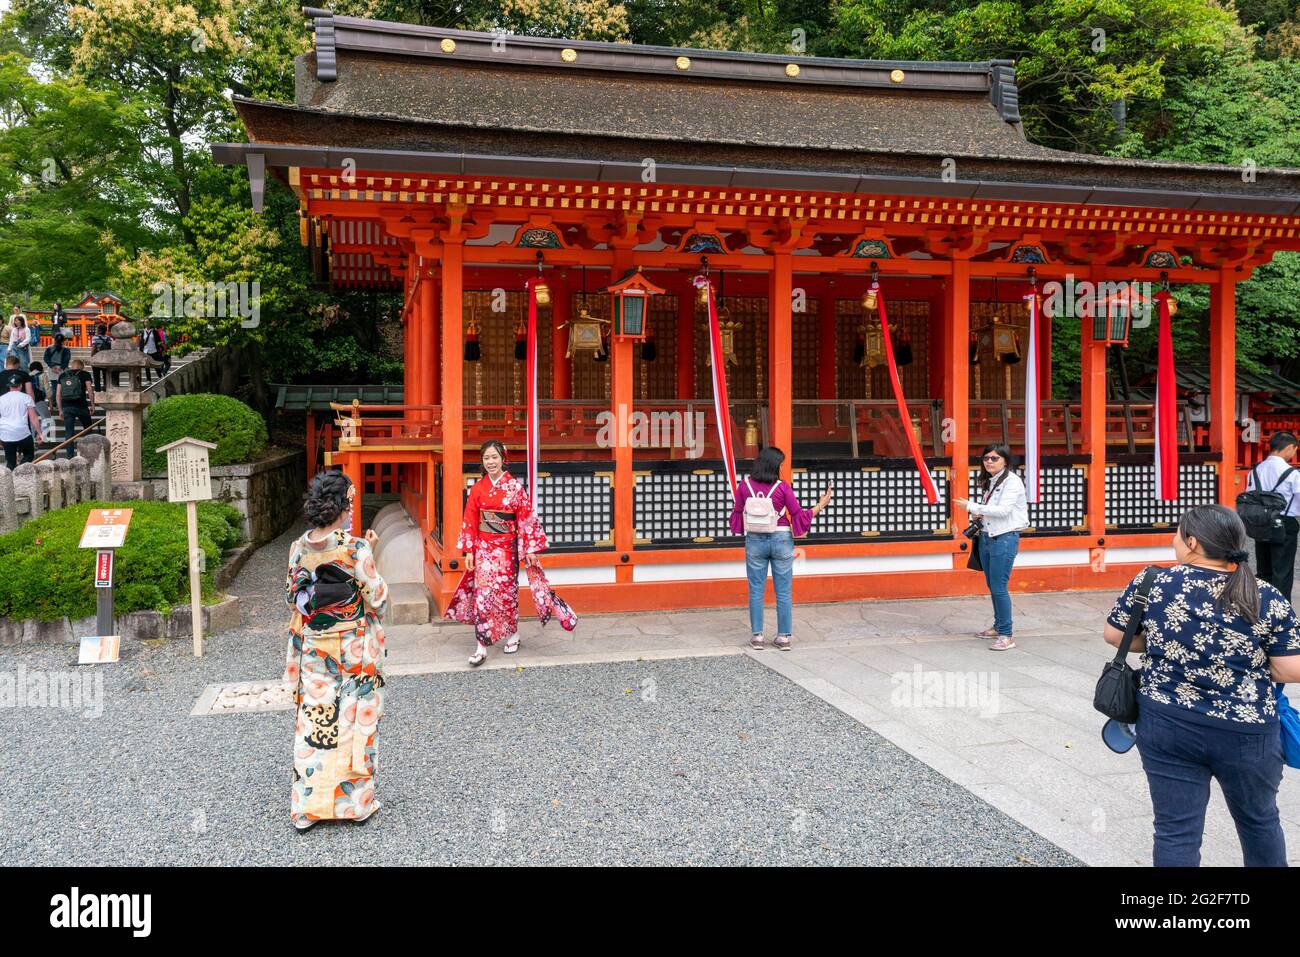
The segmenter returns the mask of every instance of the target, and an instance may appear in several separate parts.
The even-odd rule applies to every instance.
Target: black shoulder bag
[[[1129,650],[1146,610],[1150,590],[1156,574],[1159,570],[1158,565],[1147,568],[1134,596],[1134,608],[1130,615],[1124,635],[1118,647],[1115,658],[1106,664],[1096,686],[1094,697],[1094,708],[1105,716],[1126,723],[1136,722],[1138,714],[1138,693],[1141,671],[1130,667],[1126,661]]]

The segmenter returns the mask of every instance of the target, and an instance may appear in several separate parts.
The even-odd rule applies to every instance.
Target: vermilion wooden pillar
[[[438,367],[439,347],[436,331],[437,300],[432,265],[426,261],[422,265],[418,286],[417,325],[420,330],[418,341],[421,350],[415,357],[415,363],[421,370],[418,392],[406,400],[408,404],[433,405],[439,401],[435,388],[440,384],[441,375]],[[423,496],[421,524],[422,531],[432,529],[436,509],[432,494]],[[432,413],[425,411],[416,416],[421,421],[432,421]],[[432,476],[428,475],[426,486],[432,488]]]
[[[1090,456],[1087,475],[1087,517],[1090,534],[1096,538],[1105,535],[1106,435],[1106,343],[1093,341],[1093,323],[1091,317],[1084,317],[1081,322],[1081,381],[1080,385],[1083,451]]]
[[[1211,286],[1210,307],[1210,356],[1209,433],[1211,448],[1220,453],[1218,480],[1219,503],[1231,506],[1237,493],[1236,458],[1237,448],[1235,364],[1235,292],[1237,276],[1225,267],[1219,272],[1219,282]]]
[[[774,256],[773,270],[769,273],[768,282],[768,376],[767,393],[770,442],[786,454],[780,475],[788,484],[792,479],[793,456],[792,435],[792,259],[790,252],[776,252]]]
[[[948,452],[951,457],[950,475],[950,523],[953,537],[959,536],[964,525],[951,499],[969,498],[969,382],[970,370],[968,350],[970,293],[970,264],[967,260],[952,261],[952,272],[943,285],[943,350],[946,366],[943,377],[944,416],[943,433],[949,437]]]
[[[630,556],[634,544],[633,515],[633,451],[628,440],[628,419],[634,408],[634,387],[633,340],[613,336],[612,330],[610,335],[611,389],[611,406],[614,416],[614,482],[614,547],[617,554]],[[617,280],[632,266],[632,239],[621,240],[613,250],[610,282]],[[633,569],[630,562],[616,565],[616,582],[631,582]]]
[[[444,562],[444,590],[452,588],[460,581],[457,576],[448,574],[450,560],[457,560],[456,572],[464,569],[463,558],[455,546],[462,520],[464,447],[462,377],[463,335],[462,304],[463,240],[444,237],[442,247],[441,292],[441,351],[443,362],[441,381],[441,414],[443,442],[442,476],[443,518],[442,535]],[[433,484],[430,480],[429,489],[431,496]]]
[[[837,318],[836,311],[837,301],[833,292],[827,292],[818,299],[817,396],[821,401],[835,400],[837,396]],[[834,431],[836,418],[836,407],[831,404],[818,406],[818,421],[823,433]]]
[[[429,382],[422,394],[426,397],[421,400],[424,404],[436,404],[441,402],[441,385],[440,270],[435,266],[430,269],[431,277],[429,281],[428,294],[430,303],[428,324],[424,334],[427,344],[425,361],[427,365]]]
[[[695,372],[695,316],[696,312],[695,299],[696,291],[688,276],[677,296],[676,350],[676,396],[680,399],[696,399]]]

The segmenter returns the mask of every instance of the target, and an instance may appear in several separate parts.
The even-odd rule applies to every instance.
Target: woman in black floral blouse
[[[1218,504],[1192,508],[1184,514],[1172,541],[1178,564],[1157,573],[1132,651],[1144,652],[1136,738],[1154,807],[1154,866],[1198,866],[1211,778],[1218,781],[1235,822],[1246,866],[1286,866],[1286,856],[1276,797],[1282,774],[1283,756],[1273,682],[1300,682],[1300,624],[1290,603],[1273,586],[1256,580],[1247,562],[1245,529],[1235,512]],[[1106,621],[1105,641],[1117,647],[1136,604],[1133,597],[1143,576],[1139,573],[1120,596]]]

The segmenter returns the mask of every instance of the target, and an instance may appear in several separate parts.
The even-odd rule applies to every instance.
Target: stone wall
[[[100,435],[90,434],[76,441],[76,455],[72,458],[50,458],[40,462],[23,463],[11,471],[0,464],[0,534],[12,531],[47,512],[84,501],[95,500],[111,501],[113,497],[109,440]]]
[[[277,453],[252,464],[214,467],[210,469],[214,499],[234,506],[244,517],[242,532],[245,541],[260,545],[275,538],[299,518],[307,485],[305,454],[304,450],[291,450]],[[167,499],[167,479],[165,475],[146,475],[146,480],[152,482],[156,499]]]

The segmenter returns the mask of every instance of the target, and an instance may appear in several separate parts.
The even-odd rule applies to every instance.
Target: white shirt
[[[23,441],[32,434],[27,410],[34,408],[34,402],[24,390],[6,392],[0,399],[0,441],[12,442]]]
[[[1001,481],[986,505],[972,499],[967,505],[968,514],[984,516],[984,531],[991,537],[1029,527],[1026,490],[1023,482],[1017,473],[1008,467],[1006,478]],[[999,477],[995,476],[991,482],[998,483]]]
[[[1262,491],[1274,491],[1274,486],[1285,471],[1293,466],[1279,455],[1271,454],[1257,466]],[[1300,470],[1292,474],[1275,490],[1289,500],[1285,515],[1292,517],[1300,517]],[[1247,478],[1247,489],[1255,489],[1254,478],[1256,469],[1252,469]]]

